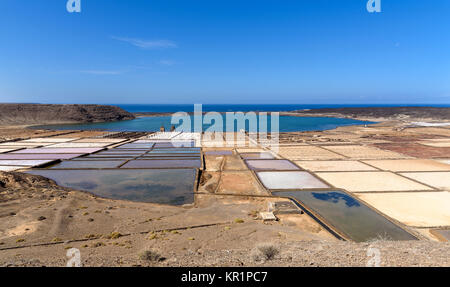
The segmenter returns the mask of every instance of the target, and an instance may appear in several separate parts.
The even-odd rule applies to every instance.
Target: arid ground
[[[21,169],[0,173],[0,266],[65,266],[69,258],[65,255],[70,248],[80,249],[82,266],[366,266],[373,258],[373,248],[380,250],[380,266],[450,266],[449,230],[450,226],[450,126],[425,127],[410,125],[413,120],[394,120],[390,118],[376,125],[342,127],[334,130],[314,132],[281,133],[279,146],[270,148],[257,147],[214,147],[214,141],[202,141],[202,153],[204,163],[193,203],[180,206],[153,204],[100,198],[88,193],[58,186],[54,181],[38,176],[21,173]],[[419,239],[411,241],[392,241],[388,238],[379,237],[369,242],[357,243],[338,239],[308,214],[303,212],[288,199],[273,196],[243,161],[242,153],[270,152],[278,158],[288,160],[313,175],[333,188],[344,190],[385,216]],[[6,150],[24,140],[35,138],[65,138],[82,139],[103,136],[104,132],[56,131],[33,130],[20,126],[3,126],[0,130],[0,149]],[[277,221],[263,221],[260,214],[274,204]],[[219,150],[232,152],[227,155],[213,154]]]

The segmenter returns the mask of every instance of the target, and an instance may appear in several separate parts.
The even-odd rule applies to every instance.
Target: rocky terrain
[[[343,108],[329,108],[294,111],[289,115],[294,115],[296,114],[306,116],[340,116],[352,118],[363,118],[386,119],[412,119],[419,120],[417,119],[432,120],[450,120],[450,108],[440,107],[361,107],[347,107]]]
[[[71,123],[107,122],[109,121],[130,120],[135,118],[134,115],[116,106],[96,105],[64,105],[42,104],[0,104],[0,124],[5,125],[23,125]]]
[[[2,194],[0,198],[0,202],[5,201],[12,200],[12,198],[18,198],[20,191],[24,189],[39,188],[62,188],[57,186],[57,184],[52,180],[39,176],[30,175],[22,173],[14,172],[0,172],[0,194]],[[11,197],[7,195],[3,195],[3,191],[9,191],[8,193]]]

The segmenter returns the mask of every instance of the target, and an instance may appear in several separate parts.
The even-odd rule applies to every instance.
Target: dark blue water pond
[[[379,239],[400,240],[414,240],[418,239],[376,212],[361,202],[343,192],[337,191],[294,191],[292,192],[273,192],[273,195],[277,196],[293,198],[322,218],[329,224],[349,238],[357,242],[361,242]]]
[[[99,196],[115,199],[122,199],[140,202],[148,202],[175,205],[179,205],[193,203],[194,199],[194,185],[197,173],[196,169],[166,169],[162,170],[152,169],[131,169],[85,170],[51,170],[53,169],[41,170],[37,169],[28,171],[26,173],[43,176],[55,180],[59,185],[70,188],[91,192]]]

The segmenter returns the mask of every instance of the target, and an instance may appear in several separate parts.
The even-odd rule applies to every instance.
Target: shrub
[[[112,232],[111,234],[107,235],[106,236],[107,239],[117,239],[123,236],[121,233],[117,232]]]
[[[161,261],[162,260],[162,256],[158,253],[156,251],[150,250],[145,250],[139,254],[139,259],[146,261],[155,262]]]
[[[266,243],[267,244],[262,244],[256,247],[253,252],[252,256],[254,260],[254,261],[269,260],[273,260],[280,252],[280,248],[274,244]]]

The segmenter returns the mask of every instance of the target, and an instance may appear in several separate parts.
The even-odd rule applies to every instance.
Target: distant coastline
[[[406,106],[404,107],[370,107],[358,108],[354,107],[336,108],[327,108],[319,109],[301,110],[285,113],[286,115],[297,116],[303,116],[307,117],[314,116],[347,118],[363,120],[382,121],[391,121],[395,120],[406,121],[450,121],[450,107],[428,107],[424,106],[422,107]]]
[[[241,111],[246,112],[250,111],[257,112],[279,112],[280,115],[289,116],[309,117],[313,116],[322,117],[329,117],[353,119],[361,120],[378,121],[406,120],[427,121],[450,121],[450,105],[422,106],[355,106],[334,105],[334,107],[322,107],[322,105],[313,106],[309,106],[309,108],[295,109],[299,105],[292,105],[290,109],[275,109],[279,107],[287,108],[289,106],[267,105],[221,105],[219,109],[213,111],[223,114],[229,111]],[[142,105],[140,109],[169,109],[186,112],[191,115],[194,113],[188,110],[194,106],[180,105],[165,106],[153,105]],[[171,116],[174,112],[163,111],[165,112],[151,111],[133,112],[137,107],[133,104],[130,111],[137,117],[150,117]],[[207,106],[203,113],[207,112],[218,105]],[[122,106],[126,110],[128,106]]]

